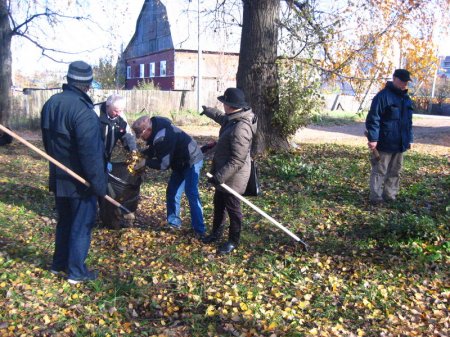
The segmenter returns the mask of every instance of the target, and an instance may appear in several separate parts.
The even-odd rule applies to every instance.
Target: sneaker
[[[72,278],[68,278],[68,282],[71,284],[75,285],[83,282],[96,280],[98,277],[98,271],[94,271],[96,270],[92,271],[88,271],[86,275],[81,278],[74,279]]]
[[[181,226],[176,225],[168,223],[167,226],[169,230],[172,230],[177,231],[181,229]]]

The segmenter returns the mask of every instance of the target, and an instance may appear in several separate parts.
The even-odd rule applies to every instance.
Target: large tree
[[[278,85],[276,61],[277,57],[278,28],[277,23],[280,4],[280,0],[243,0],[243,19],[239,63],[237,75],[237,87],[243,89],[254,111],[258,117],[258,130],[254,150],[261,153],[267,148],[287,147],[287,141],[276,128],[272,121],[273,114],[278,108]]]
[[[117,55],[117,41],[120,40],[117,35],[120,30],[120,24],[126,20],[125,9],[130,0],[113,1],[101,0],[96,1],[82,0],[74,0],[60,1],[54,0],[40,1],[18,0],[0,0],[0,64],[1,68],[0,77],[0,123],[7,123],[10,113],[10,90],[12,82],[12,60],[11,47],[12,39],[18,37],[25,41],[27,47],[33,46],[35,50],[39,50],[42,56],[56,63],[66,64],[80,57],[81,52],[87,58],[93,51],[102,49],[108,55]],[[102,9],[104,13],[109,13],[98,18],[96,23],[90,16],[93,7]],[[92,31],[92,35],[97,37],[93,39],[86,39],[80,31],[86,32],[86,29]],[[105,35],[109,37],[109,43],[105,45]],[[74,36],[80,40],[73,40]]]
[[[10,99],[9,92],[12,84],[11,75],[11,66],[12,62],[11,51],[11,41],[13,34],[9,22],[9,12],[6,0],[0,0],[0,68],[1,66],[0,75],[0,123],[3,124],[9,112],[10,106]]]
[[[62,7],[55,11],[49,8],[49,2],[43,7],[39,7],[36,2],[24,1],[20,1],[0,0],[0,63],[1,67],[0,78],[0,121],[2,124],[8,121],[10,113],[10,91],[12,83],[12,63],[11,44],[13,36],[18,36],[27,40],[37,48],[41,50],[43,56],[48,57],[56,62],[60,62],[52,57],[51,53],[65,53],[55,48],[46,47],[45,40],[49,29],[55,28],[63,19],[80,20],[84,19],[79,16],[68,16],[61,14],[63,9]],[[82,5],[74,0],[74,6],[80,7]],[[54,7],[60,6],[55,2]]]

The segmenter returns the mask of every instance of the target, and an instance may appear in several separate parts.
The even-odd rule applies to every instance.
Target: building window
[[[149,64],[149,77],[155,77],[155,63],[153,62]]]
[[[132,78],[131,77],[131,66],[127,66],[126,71],[127,80],[128,79]]]
[[[141,78],[145,78],[144,77],[145,64],[140,64],[140,73],[139,77]]]
[[[165,77],[166,75],[166,61],[161,61],[160,64],[160,75],[161,77]]]

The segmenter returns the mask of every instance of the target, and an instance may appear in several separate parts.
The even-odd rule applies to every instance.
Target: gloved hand
[[[209,178],[208,179],[207,181],[213,185],[215,185],[213,186],[219,185],[221,184],[215,176],[213,176]]]
[[[107,170],[109,173],[112,172],[112,164],[109,162],[107,162]]]
[[[212,141],[208,143],[207,144],[202,146],[201,149],[202,153],[204,153],[208,151],[214,147],[217,143],[216,141]]]
[[[146,161],[143,157],[143,159],[141,159],[137,162],[133,168],[134,171],[139,171],[143,169],[144,167],[145,169]]]

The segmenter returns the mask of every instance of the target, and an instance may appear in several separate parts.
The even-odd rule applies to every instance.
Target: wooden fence
[[[190,91],[170,91],[148,90],[93,90],[88,93],[95,103],[100,103],[106,100],[107,97],[113,93],[117,93],[126,98],[126,113],[127,117],[133,119],[134,116],[145,114],[154,115],[161,115],[171,117],[178,112],[188,110],[197,111],[197,96],[196,92]],[[12,92],[12,113],[7,123],[11,127],[15,129],[34,129],[39,128],[40,118],[40,113],[43,105],[52,95],[60,91],[59,89],[39,90],[28,90],[21,92]],[[218,106],[217,96],[223,94],[218,92],[204,93],[202,105],[213,106]]]
[[[167,116],[174,119],[180,111],[190,111],[195,112],[197,109],[197,95],[196,91],[171,91],[149,90],[93,90],[88,93],[95,103],[100,103],[106,100],[107,97],[113,93],[117,93],[126,98],[126,114],[129,120],[133,120],[138,116],[143,114]],[[40,112],[45,102],[54,94],[60,91],[59,89],[39,90],[31,89],[12,93],[12,113],[8,121],[8,125],[15,129],[35,129],[39,128],[40,118]],[[330,110],[339,110],[356,112],[361,104],[353,96],[339,95],[325,95],[325,109]],[[217,107],[221,108],[221,104],[217,101],[217,97],[223,92],[204,92],[202,105]],[[363,108],[367,109],[371,102],[371,98],[365,101]]]

